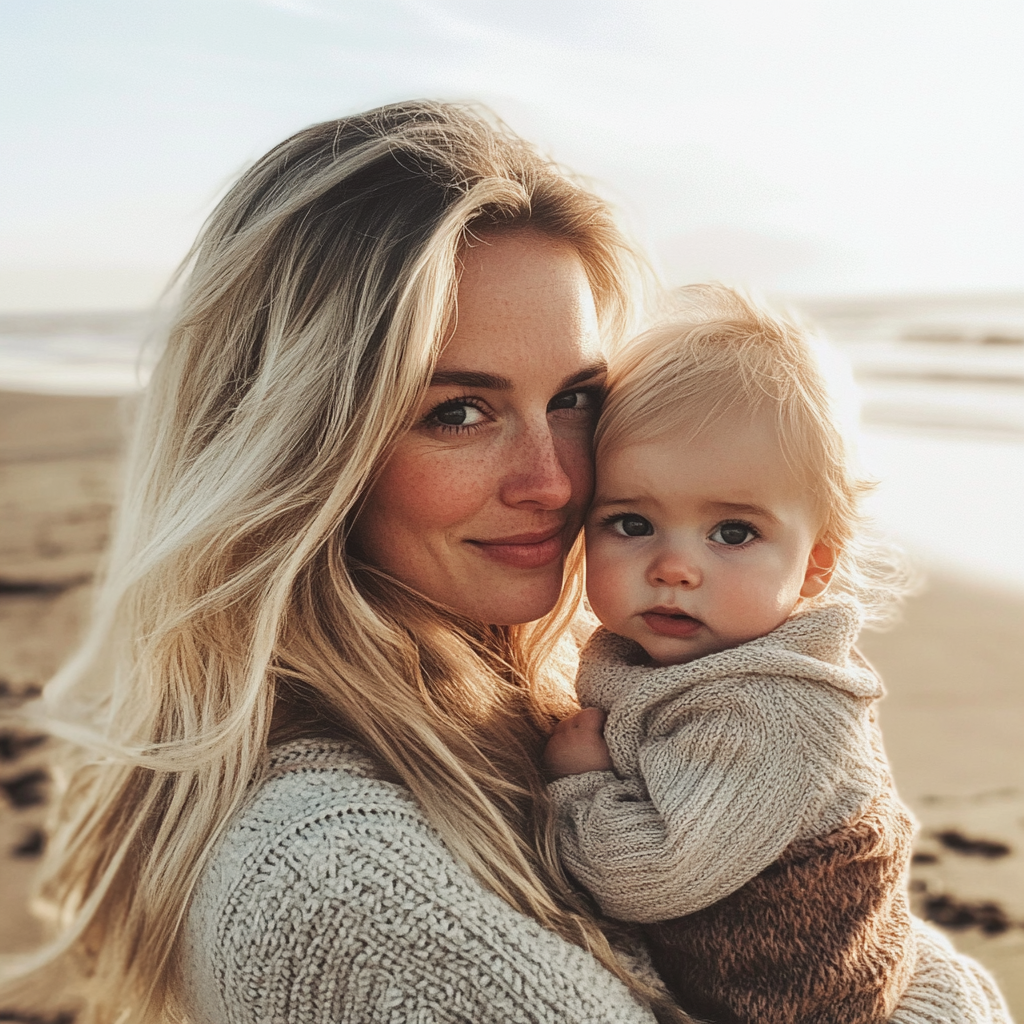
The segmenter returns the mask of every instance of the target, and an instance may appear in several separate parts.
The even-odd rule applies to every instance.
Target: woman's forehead
[[[463,272],[459,283],[454,327],[439,355],[437,365],[438,374],[477,373],[514,380],[525,372],[542,368],[555,377],[564,377],[603,362],[597,314],[586,271],[576,251],[566,243],[555,241],[536,231],[521,229],[487,236],[465,253]]]

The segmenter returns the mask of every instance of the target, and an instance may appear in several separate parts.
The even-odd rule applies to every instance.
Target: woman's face
[[[443,350],[413,427],[399,442],[357,519],[352,539],[363,557],[432,599],[474,620],[497,625],[533,621],[552,609],[561,591],[564,559],[578,533],[592,490],[591,439],[604,373],[594,302],[582,263],[572,248],[528,228],[480,236],[463,252],[456,329]]]

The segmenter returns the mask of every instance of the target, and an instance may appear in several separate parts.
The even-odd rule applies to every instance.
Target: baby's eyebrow
[[[736,514],[745,514],[759,516],[775,523],[779,522],[778,517],[767,508],[755,504],[718,501],[706,502],[704,506],[710,510],[729,512]]]
[[[620,506],[634,506],[639,504],[643,500],[639,497],[626,497],[622,498],[616,497],[608,497],[597,495],[592,503],[592,507],[615,505]]]

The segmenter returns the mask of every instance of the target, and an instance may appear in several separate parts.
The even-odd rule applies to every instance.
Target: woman
[[[631,313],[633,257],[602,205],[514,137],[460,107],[414,102],[312,127],[287,140],[246,172],[218,207],[197,244],[177,319],[144,401],[104,590],[85,646],[45,695],[55,727],[93,752],[67,782],[43,887],[65,929],[48,965],[83,965],[84,1021],[175,1019],[211,1021],[644,1021],[680,1018],[656,985],[622,964],[587,906],[568,886],[554,854],[538,754],[553,721],[571,710],[567,684],[575,650],[568,633],[580,596],[578,531],[591,486],[590,435],[601,389],[602,345],[621,334]]]

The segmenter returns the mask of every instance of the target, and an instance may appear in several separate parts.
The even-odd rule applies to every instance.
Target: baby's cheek
[[[796,601],[789,600],[787,587],[780,585],[779,580],[773,577],[759,578],[755,576],[733,590],[732,601],[725,603],[724,631],[730,634],[735,641],[742,642],[767,634],[786,620]]]
[[[629,560],[615,555],[607,545],[599,543],[587,544],[587,594],[592,608],[603,624],[614,631],[617,624],[625,620],[632,612],[631,592],[633,583]]]

